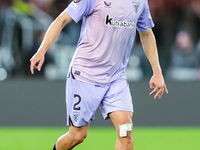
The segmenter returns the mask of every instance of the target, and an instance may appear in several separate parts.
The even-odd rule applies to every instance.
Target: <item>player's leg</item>
[[[101,110],[103,117],[104,115],[104,119],[110,118],[112,121],[116,129],[118,134],[116,146],[116,150],[133,150],[133,146],[132,129],[132,120],[133,108],[132,99],[128,83],[126,79],[117,79],[117,80],[111,83],[109,89],[103,99],[100,105]]]
[[[67,113],[67,125],[70,125],[69,130],[70,131],[63,135],[57,140],[56,146],[56,150],[66,150],[71,149],[78,144],[82,142],[86,138],[88,129],[89,128],[89,124],[94,118],[97,109],[107,89],[108,88],[97,86],[80,81],[76,80],[72,75],[73,74],[69,74],[66,85],[66,93]]]
[[[83,142],[84,140],[87,136],[89,125],[88,123],[86,126],[80,127],[76,127],[72,125],[70,125],[69,130],[66,134],[64,134],[58,138],[57,142],[56,143],[56,150],[70,150],[77,145]]]
[[[115,111],[111,113],[110,112],[109,116],[113,123],[116,129],[118,134],[117,139],[115,150],[133,150],[133,145],[132,128],[133,125],[132,120],[132,112],[126,111]]]

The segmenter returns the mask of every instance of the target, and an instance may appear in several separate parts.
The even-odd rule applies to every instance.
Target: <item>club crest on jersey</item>
[[[124,21],[113,20],[115,19],[112,17],[111,18],[109,14],[106,14],[105,19],[105,25],[107,26],[114,27],[129,28],[133,28],[135,24],[134,22],[128,22],[124,20]]]
[[[81,1],[82,0],[73,0],[75,4],[76,3],[77,3]]]
[[[79,118],[80,113],[78,112],[73,112],[73,117],[76,122]]]
[[[131,2],[133,3],[133,7],[136,14],[139,10],[140,4],[139,2]]]
[[[109,2],[104,1],[105,7],[111,7],[111,2],[107,3]]]

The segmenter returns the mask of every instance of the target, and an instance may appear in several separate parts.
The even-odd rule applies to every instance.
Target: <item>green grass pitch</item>
[[[135,127],[133,130],[133,134],[135,146],[134,150],[200,150],[200,127]],[[56,140],[61,134],[65,133],[69,129],[66,127],[7,127],[0,127],[0,150],[51,150]],[[88,134],[88,136],[84,142],[73,149],[76,150],[114,150],[115,143],[116,139],[116,133],[114,128],[110,127],[90,127]]]

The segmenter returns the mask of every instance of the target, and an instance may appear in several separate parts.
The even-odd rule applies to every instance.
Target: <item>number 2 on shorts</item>
[[[74,98],[78,97],[78,102],[74,104],[74,105],[73,109],[76,110],[80,110],[82,108],[76,106],[81,102],[81,97],[79,95],[75,94],[74,93]]]

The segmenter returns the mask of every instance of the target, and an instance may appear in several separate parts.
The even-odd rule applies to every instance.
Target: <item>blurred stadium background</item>
[[[48,52],[46,56],[46,60],[41,72],[31,75],[29,71],[29,59],[37,50],[47,28],[60,12],[64,10],[71,0],[0,0],[0,149],[9,150],[13,149],[26,150],[40,149],[47,150],[51,149],[58,136],[67,131],[65,112],[65,78],[67,73],[70,60],[75,50],[79,34],[81,22],[77,24],[73,22],[65,27]],[[133,117],[134,127],[133,134],[135,141],[135,150],[147,150],[151,149],[156,150],[200,150],[200,144],[200,70],[200,0],[148,0],[153,19],[155,23],[154,32],[156,36],[161,65],[170,94],[164,94],[161,100],[153,100],[153,97],[148,95],[150,91],[148,83],[152,73],[150,66],[143,53],[139,39],[137,35],[126,72],[130,86],[133,99],[135,112]],[[89,136],[84,143],[75,149],[85,149],[106,150],[114,149],[116,134],[111,122],[103,120],[98,109],[95,120],[91,124],[91,128],[89,131]]]

